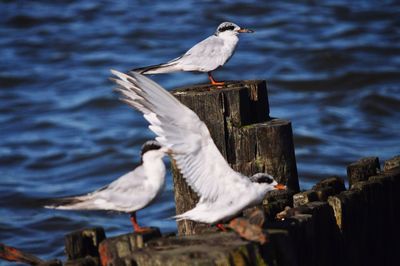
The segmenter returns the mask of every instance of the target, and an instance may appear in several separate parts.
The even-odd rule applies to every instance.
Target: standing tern
[[[133,69],[132,71],[144,74],[155,74],[168,73],[180,71],[188,71],[207,72],[212,85],[223,85],[224,82],[216,82],[212,76],[211,72],[225,64],[230,59],[234,52],[239,39],[238,36],[239,33],[251,33],[255,31],[243,28],[231,22],[223,22],[218,27],[214,34],[211,36],[198,43],[190,49],[183,55],[166,63],[141,68]]]
[[[167,91],[153,81],[138,73],[132,72],[128,75],[111,69],[111,71],[118,78],[110,78],[119,86],[115,89],[122,95],[122,100],[132,107],[143,113],[145,119],[150,123],[149,128],[157,135],[156,140],[171,151],[171,155],[180,171],[188,184],[200,197],[199,201],[194,208],[184,213],[174,216],[178,220],[187,219],[199,222],[214,224],[221,221],[225,221],[233,217],[245,208],[261,203],[267,192],[276,189],[284,189],[285,186],[278,184],[269,174],[259,173],[249,178],[233,170],[226,161],[217,148],[211,137],[207,127],[194,112],[180,102]]]
[[[44,206],[47,208],[66,210],[108,210],[129,213],[132,224],[135,232],[145,232],[149,228],[141,227],[137,224],[136,211],[144,208],[150,204],[162,191],[164,187],[166,170],[165,165],[162,159],[168,150],[155,141],[148,141],[142,146],[141,155],[141,164],[132,171],[120,177],[108,185],[88,194],[70,197],[54,199],[51,200],[52,205]]]

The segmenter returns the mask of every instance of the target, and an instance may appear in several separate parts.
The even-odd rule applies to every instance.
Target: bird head
[[[222,22],[218,27],[215,33],[216,36],[225,35],[236,35],[240,33],[250,33],[255,32],[252,30],[240,27],[234,23],[230,22]]]
[[[162,148],[161,144],[155,140],[149,140],[144,143],[141,148],[141,156],[147,152],[147,151],[154,150],[158,150]]]
[[[169,149],[164,147],[158,142],[155,140],[148,140],[150,141],[146,141],[142,146],[141,151],[141,160],[143,164],[143,160],[144,156],[150,157],[153,159],[160,158],[160,159],[165,155],[170,153]]]

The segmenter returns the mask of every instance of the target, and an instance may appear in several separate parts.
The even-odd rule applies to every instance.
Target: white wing
[[[91,200],[100,207],[104,205],[110,207],[110,209],[131,210],[137,210],[143,208],[151,202],[157,193],[155,193],[153,187],[149,192],[145,186],[145,182],[148,177],[146,176],[142,164],[134,170],[122,176],[108,185],[90,194],[89,195]]]
[[[201,71],[209,71],[225,64],[225,63],[232,55],[232,50],[228,49],[224,44],[224,40],[213,35],[199,43],[194,46],[183,55],[178,61],[179,66],[186,71],[200,70]]]
[[[144,183],[147,178],[143,170],[143,166],[138,166],[136,169],[122,176],[108,185],[88,194],[72,197],[62,198],[51,200],[49,205],[44,207],[50,208],[76,210],[82,209],[91,210],[110,210],[130,212],[141,209],[151,203],[157,195],[159,191],[154,188],[145,187]]]
[[[163,145],[171,149],[177,165],[186,181],[201,198],[201,200],[213,201],[217,200],[220,196],[239,189],[243,190],[251,183],[249,179],[234,171],[225,160],[215,145],[206,126],[192,110],[182,104],[168,92],[156,83],[142,75],[134,72],[127,75],[117,71],[112,70],[110,71],[120,79],[111,79],[119,85],[117,89],[124,97],[121,99],[131,106],[143,113],[145,118],[150,124],[149,128],[159,137],[155,138]]]

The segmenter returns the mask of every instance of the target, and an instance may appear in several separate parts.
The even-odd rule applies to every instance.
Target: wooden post
[[[353,184],[354,184],[360,181],[365,181],[371,176],[375,175],[380,171],[380,167],[379,160],[377,157],[365,157],[351,164],[347,167],[347,173],[350,189]]]
[[[67,234],[65,237],[65,249],[67,256],[69,265],[78,265],[84,261],[91,261],[97,265],[99,261],[99,254],[98,249],[100,242],[106,239],[104,229],[100,227],[95,228],[85,229]]]
[[[301,192],[294,195],[293,196],[293,207],[295,208],[302,205],[312,202],[317,201],[318,199],[317,193],[313,190],[306,190],[308,191]]]
[[[185,266],[194,265],[230,265],[234,266],[249,265],[296,265],[293,257],[290,256],[293,252],[287,232],[280,230],[270,231],[274,243],[267,243],[262,246],[256,243],[243,240],[234,232],[208,234],[176,237],[162,237],[148,242],[146,248],[135,250],[126,256],[121,257],[113,263],[108,265],[119,265],[123,266],[134,265],[142,266],[163,265],[181,265]]]
[[[265,122],[249,125],[239,128],[231,127],[228,137],[228,161],[236,171],[249,175],[259,172],[266,172],[274,176],[277,181],[286,185],[291,190],[298,191],[299,187],[294,149],[292,129],[290,121],[281,119],[271,119]]]
[[[343,179],[337,176],[333,176],[331,177],[325,178],[321,180],[315,185],[313,186],[313,190],[317,190],[315,191],[325,188],[329,188],[333,189],[333,194],[338,194],[341,192],[346,190]]]
[[[335,176],[331,177],[330,177],[320,180],[317,184],[312,187],[312,190],[315,191],[317,197],[319,201],[327,201],[329,196],[332,196],[341,193],[341,192],[346,190],[343,179],[339,177]]]
[[[135,250],[143,248],[149,240],[154,239],[161,237],[160,229],[156,227],[150,227],[150,230],[142,233],[137,233],[137,232],[121,235],[117,237],[108,238],[100,243],[99,250],[101,262],[101,265],[105,266],[116,265],[125,265],[118,262],[122,258],[128,256]]]
[[[293,198],[294,192],[290,190],[277,190],[267,193],[267,194],[263,201],[263,208],[265,212],[267,220],[270,221],[274,221],[276,217],[276,215],[282,211],[285,207],[294,205],[293,204]]]
[[[271,119],[269,115],[269,107],[267,90],[265,81],[240,81],[238,82],[228,82],[222,89],[209,85],[201,85],[177,89],[172,92],[175,97],[195,112],[201,120],[205,122],[216,145],[233,169],[247,175],[252,175],[258,172],[266,172],[274,176],[279,182],[287,185],[289,189],[297,192],[299,188],[291,125],[290,121],[279,119]],[[194,207],[198,200],[197,196],[186,183],[175,166],[173,166],[173,173],[176,209],[177,215]],[[180,221],[178,225],[178,233],[188,235],[196,233],[195,223],[190,221]]]
[[[384,171],[387,171],[395,168],[400,167],[400,155],[398,156],[396,156],[390,159],[385,161],[384,166]]]

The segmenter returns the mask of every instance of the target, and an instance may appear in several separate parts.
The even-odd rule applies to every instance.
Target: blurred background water
[[[400,1],[187,1],[0,1],[0,241],[46,258],[63,258],[63,235],[71,231],[91,226],[103,226],[108,236],[129,232],[131,227],[127,216],[102,212],[67,212],[42,209],[40,199],[88,192],[108,183],[131,169],[139,160],[138,153],[143,142],[152,137],[143,118],[120,102],[112,91],[113,85],[108,80],[110,67],[124,71],[136,67],[164,62],[178,56],[199,41],[212,34],[220,22],[229,21],[256,30],[255,34],[242,35],[236,53],[226,66],[214,73],[216,80],[264,79],[268,81],[271,116],[292,119],[299,175],[302,189],[308,188],[318,179],[334,174],[344,177],[346,164],[365,156],[379,156],[382,161],[400,153],[399,137],[400,127]],[[169,175],[167,189],[158,203],[138,213],[141,224],[161,227],[163,232],[176,231],[175,222],[164,219],[174,214],[173,189]],[[151,77],[168,89],[191,84],[208,82],[206,74],[178,73]],[[0,265],[9,265],[1,260]]]

